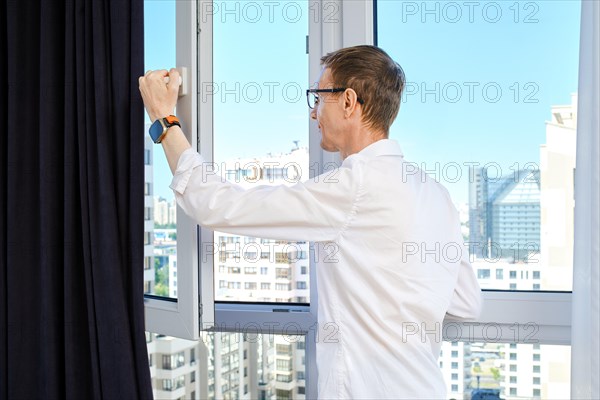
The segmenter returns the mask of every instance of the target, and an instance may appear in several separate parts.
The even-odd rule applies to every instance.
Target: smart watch
[[[169,116],[155,120],[153,124],[150,126],[149,133],[152,139],[156,144],[161,143],[166,135],[169,128],[175,125],[181,127],[180,123],[177,117],[173,115],[169,115]]]

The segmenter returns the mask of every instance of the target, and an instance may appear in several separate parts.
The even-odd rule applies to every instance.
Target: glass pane
[[[145,113],[146,124],[144,133],[145,141],[145,210],[144,293],[165,297],[177,298],[177,237],[176,224],[177,210],[173,193],[169,186],[172,175],[161,147],[154,144],[148,134],[150,123],[149,116]],[[175,8],[176,2],[172,0],[166,1],[148,0],[144,2],[145,12],[145,70],[168,69],[175,66]]]
[[[444,185],[449,191],[460,213],[464,236],[476,271],[483,288],[515,290],[572,290],[572,280],[575,143],[576,136],[580,1],[512,2],[410,2],[385,0],[377,2],[378,12],[377,28],[379,45],[401,64],[407,76],[407,82],[398,119],[391,129],[390,137],[399,141],[408,160]]]
[[[214,83],[202,83],[200,101],[212,101],[214,106],[214,160],[223,178],[247,188],[257,185],[292,185],[308,177],[308,132],[309,112],[305,98],[305,90],[308,86],[308,56],[306,52],[306,40],[308,33],[308,2],[283,1],[270,3],[242,2],[214,2],[212,11],[204,10],[203,19],[212,16],[214,27]],[[309,302],[308,242],[288,242],[236,236],[215,231],[214,238],[217,251],[214,258],[215,274],[215,299],[224,301],[279,302]]]
[[[229,333],[205,333],[199,342],[147,333],[148,348],[154,399],[241,399],[304,399],[305,387],[305,336]]]
[[[447,385],[448,396],[454,398],[487,399],[565,399],[570,398],[570,346],[508,343],[481,343],[443,342],[439,363]]]

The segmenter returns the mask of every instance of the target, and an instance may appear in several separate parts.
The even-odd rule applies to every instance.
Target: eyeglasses
[[[334,88],[330,89],[306,89],[307,101],[308,105],[310,109],[314,109],[320,102],[320,97],[317,93],[334,93],[343,92],[349,88]],[[358,96],[357,101],[362,105],[364,104],[364,100],[359,97]]]

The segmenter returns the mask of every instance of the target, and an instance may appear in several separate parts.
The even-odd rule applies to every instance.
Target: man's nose
[[[316,107],[312,109],[311,108],[310,115],[311,119],[315,120],[317,119],[316,108]]]

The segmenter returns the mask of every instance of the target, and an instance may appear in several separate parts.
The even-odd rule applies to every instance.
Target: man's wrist
[[[167,115],[169,116],[159,118],[154,121],[150,127],[149,133],[153,141],[157,144],[162,142],[166,136],[170,128],[174,126],[180,126],[179,119],[174,115]]]

